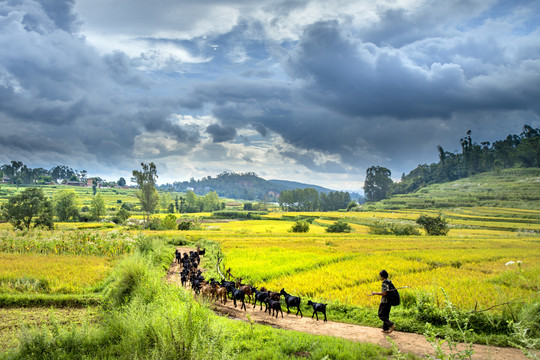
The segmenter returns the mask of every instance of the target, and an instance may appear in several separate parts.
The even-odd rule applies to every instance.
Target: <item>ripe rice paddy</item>
[[[526,301],[538,295],[540,288],[540,238],[539,211],[504,209],[504,216],[491,209],[479,208],[478,215],[461,213],[457,211],[443,213],[449,220],[451,230],[447,236],[417,236],[371,235],[367,232],[369,224],[380,222],[411,224],[422,212],[437,216],[438,212],[420,211],[392,211],[388,212],[269,214],[266,221],[231,222],[226,224],[207,224],[207,231],[186,231],[190,236],[215,240],[221,244],[225,257],[225,268],[231,268],[234,276],[243,278],[245,282],[277,290],[284,288],[289,292],[316,300],[356,306],[378,306],[377,299],[366,295],[379,289],[378,271],[386,268],[396,286],[411,286],[403,291],[409,299],[427,296],[437,303],[442,303],[442,288],[453,303],[464,309],[484,309],[514,300]],[[292,221],[276,221],[284,216],[289,217],[300,216],[317,218],[307,234],[288,233]],[[352,222],[353,232],[346,234],[332,234],[324,232],[325,226],[339,219]]]

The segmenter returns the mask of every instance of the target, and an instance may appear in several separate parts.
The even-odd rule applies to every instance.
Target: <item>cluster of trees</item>
[[[218,195],[215,191],[211,191],[203,196],[198,196],[192,190],[185,192],[185,196],[175,196],[174,203],[173,203],[166,199],[171,199],[170,194],[166,193],[162,196],[163,203],[169,201],[168,209],[171,213],[175,212],[182,213],[209,212],[221,210],[225,209],[225,203],[221,201]]]
[[[52,229],[54,216],[61,222],[88,220],[100,220],[106,211],[105,202],[100,194],[95,195],[90,206],[90,217],[82,215],[79,211],[79,199],[77,193],[72,189],[63,189],[55,193],[52,200],[48,199],[40,188],[26,188],[25,190],[13,196],[2,206],[1,213],[1,217],[12,224],[15,228],[21,230],[25,229],[29,230],[34,227],[43,227]]]
[[[141,209],[146,213],[146,222],[148,223],[150,214],[154,213],[158,206],[170,213],[203,212],[209,212],[225,209],[225,204],[221,202],[216,192],[212,191],[203,196],[198,196],[192,191],[187,191],[184,196],[175,196],[174,200],[169,192],[164,192],[160,197],[156,188],[156,181],[158,177],[155,164],[152,162],[148,164],[141,163],[142,170],[133,170],[132,174],[133,176],[132,181],[138,184],[138,188],[136,195],[141,205]]]
[[[48,170],[40,167],[32,169],[20,161],[11,161],[11,164],[5,164],[0,166],[0,176],[4,177],[9,177],[11,184],[23,184],[46,183],[63,179],[77,181],[82,178],[86,179],[87,171],[83,169],[81,172],[75,171],[69,167],[62,165],[56,166]]]
[[[304,188],[306,189],[284,190],[280,193],[279,201],[279,205],[283,210],[290,211],[335,211],[341,209],[346,209],[351,201],[351,195],[347,192],[340,192],[320,193],[316,190],[311,188]]]
[[[478,144],[472,140],[471,131],[468,131],[466,136],[460,139],[462,153],[453,153],[445,151],[442,147],[438,145],[439,162],[431,164],[421,164],[407,175],[403,174],[400,182],[392,183],[390,169],[378,166],[373,166],[367,169],[364,190],[367,201],[377,201],[388,197],[393,194],[403,194],[413,192],[424,186],[435,183],[442,183],[456,180],[470,176],[480,172],[493,171],[513,167],[540,167],[540,130],[525,125],[520,135],[510,134],[503,140],[496,141],[492,144],[485,142]]]
[[[76,170],[64,165],[58,165],[48,170],[40,167],[38,168],[30,168],[21,161],[12,161],[8,164],[4,164],[0,166],[0,180],[4,177],[9,178],[9,183],[19,185],[42,184],[46,184],[51,182],[66,181],[74,181],[86,183],[88,176],[88,172],[85,170]],[[122,176],[117,182],[108,182],[98,177],[93,177],[97,185],[98,181],[103,186],[113,187],[117,185],[122,186],[126,186],[126,181]]]

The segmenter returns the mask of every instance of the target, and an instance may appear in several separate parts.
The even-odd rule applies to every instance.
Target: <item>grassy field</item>
[[[11,294],[25,292],[55,294],[83,294],[89,292],[109,274],[114,262],[113,258],[95,256],[73,255],[27,254],[23,256],[19,254],[0,253],[0,266],[3,270],[0,279],[0,292]]]
[[[540,210],[540,168],[513,168],[499,171],[479,174],[453,182],[430,185],[411,194],[399,195],[365,207],[370,209],[420,209],[429,208],[433,209],[481,206],[500,208],[508,208]]]

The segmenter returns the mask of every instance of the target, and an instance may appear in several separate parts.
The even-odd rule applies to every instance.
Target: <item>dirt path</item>
[[[434,355],[434,350],[424,337],[418,334],[395,331],[389,335],[382,333],[381,329],[335,322],[331,321],[324,323],[319,315],[319,322],[311,318],[312,312],[306,313],[303,318],[293,315],[296,313],[287,314],[285,309],[283,317],[275,318],[261,310],[259,305],[254,309],[252,304],[246,303],[247,311],[241,310],[239,303],[235,309],[232,301],[228,301],[224,306],[218,302],[214,303],[213,309],[217,312],[232,318],[248,321],[247,317],[248,313],[251,320],[257,323],[271,326],[282,329],[298,331],[318,335],[323,335],[339,337],[352,341],[373,343],[385,347],[390,347],[390,343],[386,340],[387,336],[395,343],[402,352],[414,353],[419,356]],[[482,345],[473,345],[474,354],[471,359],[489,359],[493,360],[522,359],[527,359],[520,350],[512,348],[494,347]],[[168,276],[168,282],[181,286],[179,272],[180,268],[178,264],[172,264]],[[182,252],[186,252],[196,250],[191,248],[177,248]]]

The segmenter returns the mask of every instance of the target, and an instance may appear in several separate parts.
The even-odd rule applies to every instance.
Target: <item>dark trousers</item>
[[[392,306],[387,303],[380,303],[378,314],[379,318],[383,321],[383,330],[387,330],[394,324],[389,318],[391,307]]]

